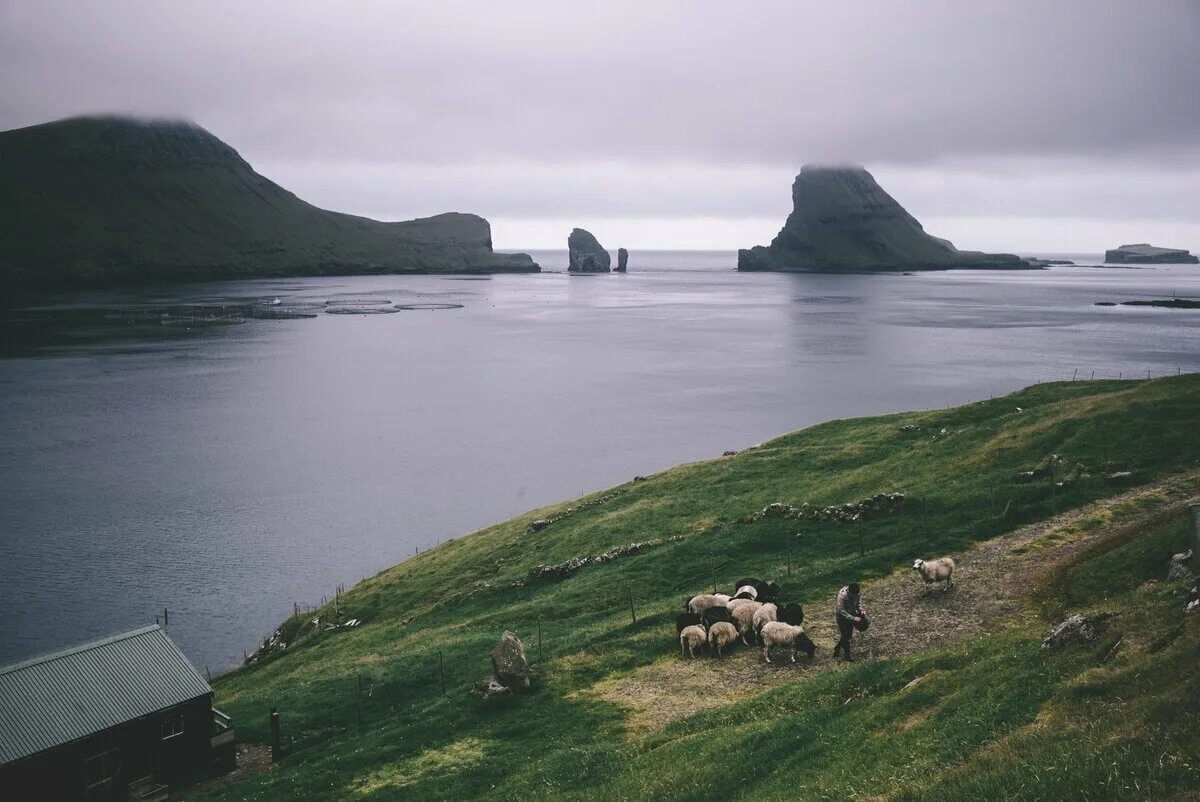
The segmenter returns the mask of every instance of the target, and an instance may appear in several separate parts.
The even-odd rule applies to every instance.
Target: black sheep
[[[717,622],[722,621],[733,623],[733,618],[729,608],[723,607],[711,607],[705,610],[701,615],[701,624],[707,629]]]
[[[789,603],[778,608],[777,620],[794,626],[798,626],[802,624],[804,619],[804,612],[802,606],[796,603]]]
[[[809,639],[807,635],[802,633],[795,640],[795,644],[797,649],[804,652],[810,659],[814,657],[816,648],[814,643]]]
[[[773,581],[764,582],[762,587],[757,588],[758,592],[757,601],[764,603],[777,603],[781,590],[779,584]]]
[[[695,625],[702,625],[702,618],[700,614],[686,613],[676,616],[677,634],[682,632],[682,630],[688,626]]]

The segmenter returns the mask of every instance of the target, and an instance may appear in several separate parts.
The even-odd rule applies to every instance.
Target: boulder
[[[616,268],[616,272],[620,272],[622,273],[627,272],[628,252],[625,248],[618,248],[618,263]]]
[[[569,272],[584,273],[601,273],[610,272],[611,259],[609,254],[591,233],[583,229],[574,228],[568,238],[569,262]]]
[[[1191,580],[1194,576],[1188,565],[1193,553],[1191,549],[1186,552],[1178,553],[1172,556],[1167,573],[1167,580],[1171,581],[1182,580]]]
[[[491,653],[491,659],[495,680],[508,689],[521,690],[529,688],[532,671],[527,660],[523,644],[517,636],[510,631],[505,631]]]
[[[1100,615],[1088,617],[1076,614],[1059,623],[1042,642],[1042,648],[1058,648],[1069,643],[1087,643],[1095,641],[1099,636],[1101,624],[1107,619],[1108,615]]]
[[[771,244],[738,251],[738,271],[822,272],[964,268],[993,268],[1030,269],[1038,266],[1013,254],[990,254],[959,250],[949,241],[932,236],[860,166],[836,166],[805,164],[792,186],[793,210]]]
[[[1118,248],[1107,250],[1105,256],[1105,263],[1114,264],[1195,264],[1200,263],[1200,259],[1185,249],[1157,247],[1147,243],[1124,244]]]

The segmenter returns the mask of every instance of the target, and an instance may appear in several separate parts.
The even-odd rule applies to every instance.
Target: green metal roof
[[[208,684],[158,624],[149,626],[32,658],[0,668],[0,766],[213,692]]]

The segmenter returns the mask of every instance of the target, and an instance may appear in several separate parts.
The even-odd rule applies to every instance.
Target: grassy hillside
[[[537,267],[526,254],[494,254],[488,221],[474,215],[452,213],[414,221],[387,223],[323,210],[309,204],[258,173],[230,146],[192,123],[85,116],[0,133],[0,172],[5,190],[0,197],[0,215],[7,222],[0,240],[0,279],[8,289],[65,289],[137,281],[375,272],[536,271]]]
[[[824,423],[725,458],[683,466],[579,500],[542,509],[435,548],[367,580],[339,599],[339,612],[366,623],[302,639],[282,654],[218,679],[217,704],[235,717],[242,740],[265,743],[269,707],[280,709],[290,756],[266,771],[199,791],[201,799],[727,798],[1189,798],[1200,781],[1199,634],[1196,620],[1183,621],[1179,583],[1152,583],[1189,537],[1184,505],[1200,492],[1200,376],[1147,381],[1048,384],[960,408]],[[765,665],[756,649],[723,660],[681,661],[672,620],[686,596],[711,588],[713,569],[723,588],[742,574],[779,578],[786,599],[804,602],[819,651],[813,663]],[[504,628],[521,635],[538,672],[532,694],[483,702],[468,691],[489,670],[488,651]],[[853,524],[772,518],[740,522],[772,502],[838,504],[893,490],[907,494],[901,508]],[[875,625],[859,641],[860,663],[833,662],[830,607],[838,586],[859,578]],[[1052,652],[1038,646],[1051,625],[1072,611],[1114,612],[1097,642]],[[925,597],[904,565],[947,552],[960,559],[960,589]],[[638,554],[582,568],[561,581],[528,578],[534,567],[598,553],[633,542],[662,541]],[[1052,454],[1063,458],[1051,475],[1017,483],[1015,474],[1044,465]],[[1104,476],[1119,469],[1133,471],[1127,483],[1109,483]],[[439,654],[446,664],[447,693],[440,692]],[[548,518],[555,522],[529,534],[530,522]]]

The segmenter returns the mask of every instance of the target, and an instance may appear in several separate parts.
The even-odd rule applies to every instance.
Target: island
[[[738,250],[738,271],[829,272],[866,271],[900,271],[957,268],[1033,269],[1040,266],[1013,254],[996,254],[958,250],[947,240],[934,237],[874,180],[866,169],[857,165],[804,165],[792,186],[793,210],[771,245]]]
[[[0,169],[6,189],[0,197],[0,214],[6,222],[0,237],[0,285],[7,291],[65,290],[150,282],[365,273],[476,273],[537,272],[540,268],[528,255],[495,253],[488,221],[474,214],[450,213],[401,222],[384,222],[314,207],[255,171],[233,148],[193,122],[106,116],[77,117],[0,133]]]
[[[1197,264],[1200,260],[1185,249],[1158,247],[1145,243],[1123,244],[1119,248],[1107,250],[1105,256],[1105,263],[1114,264]]]

